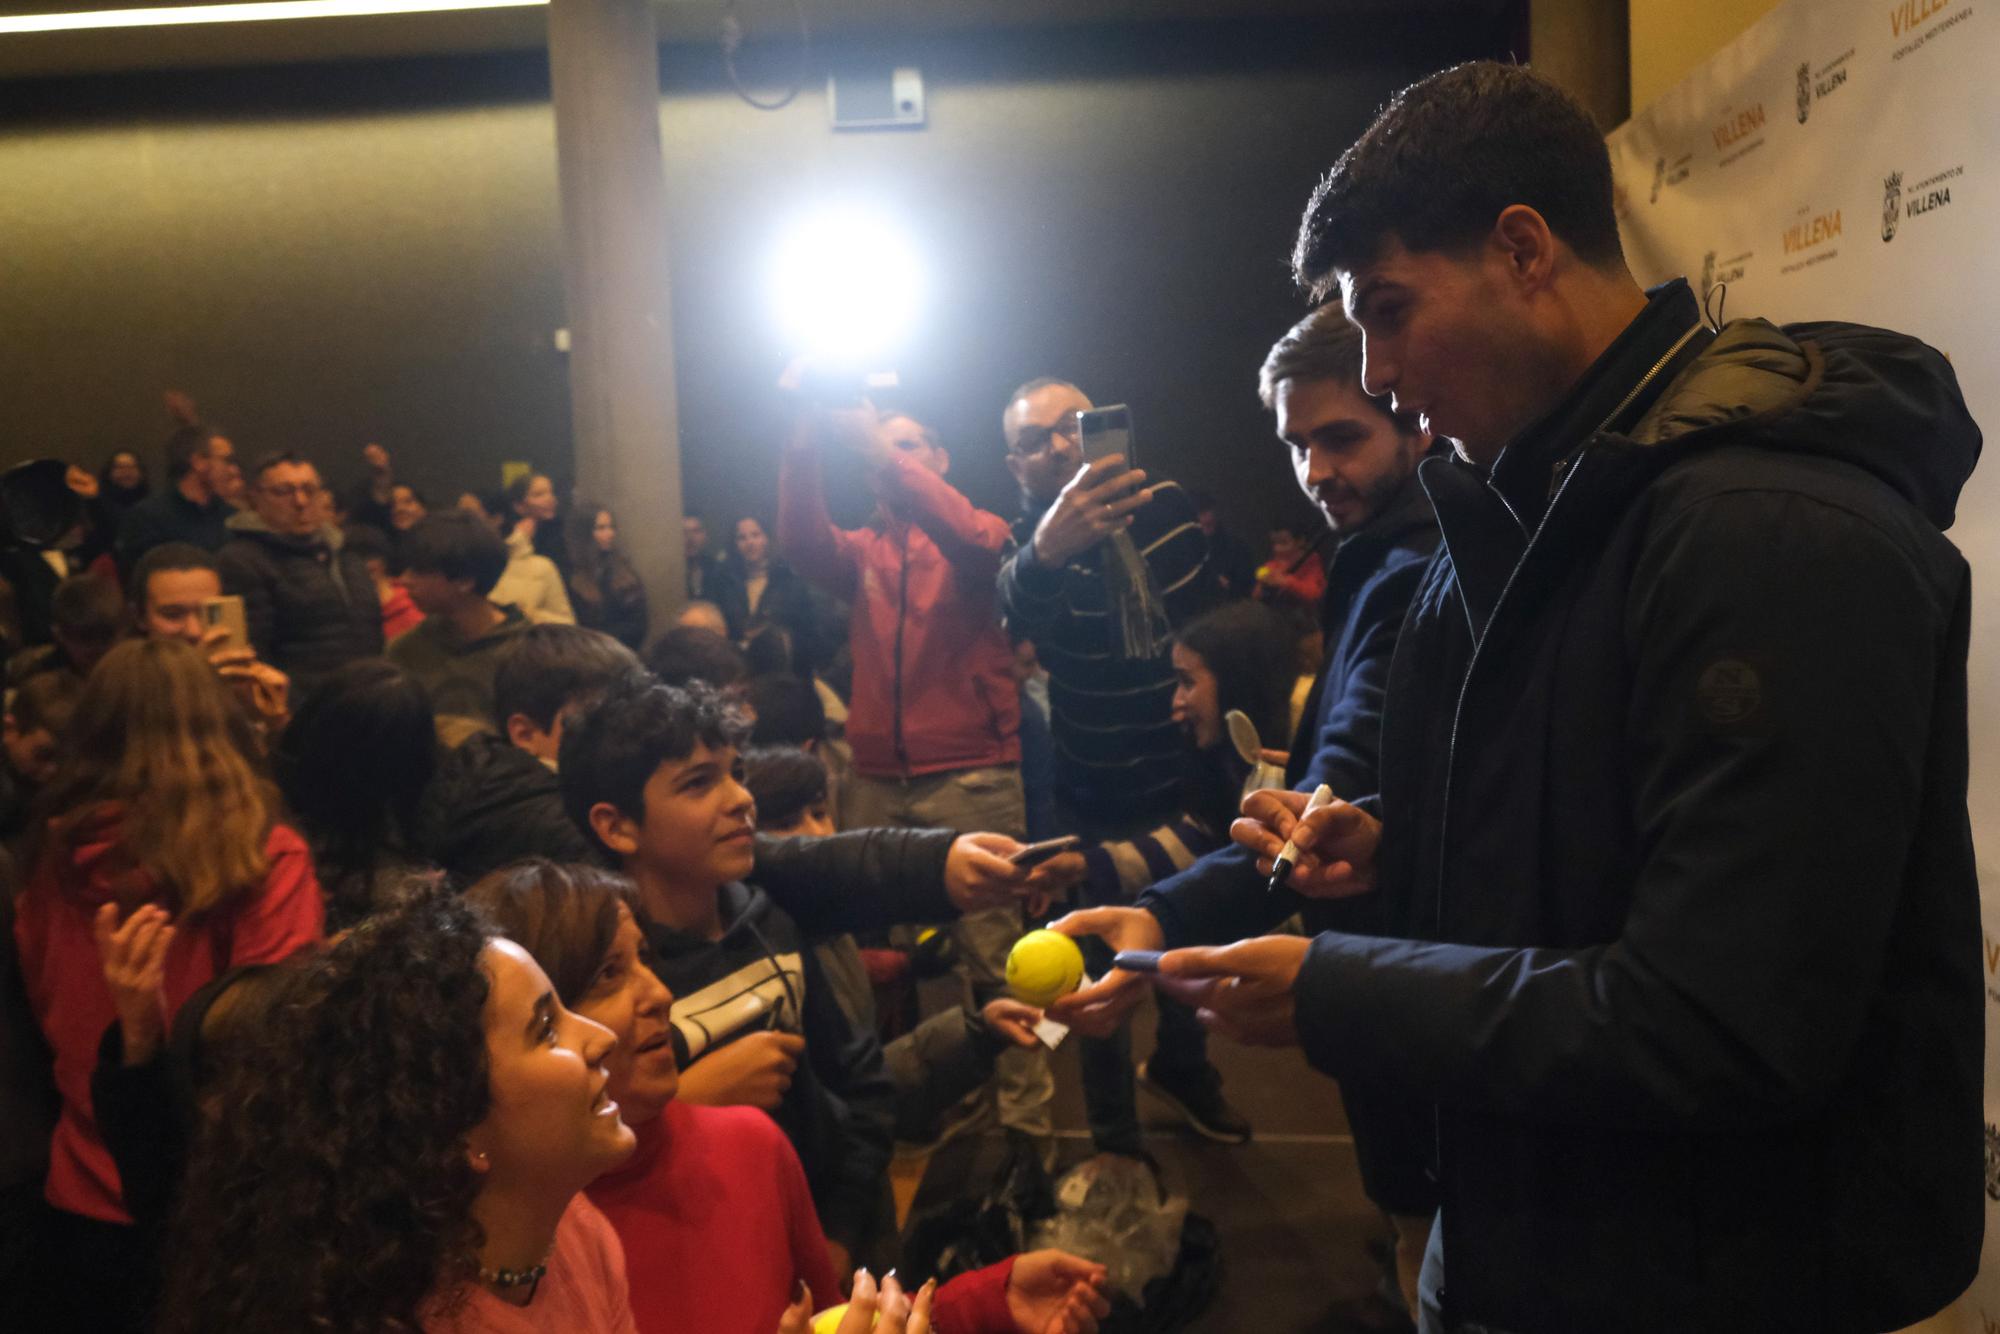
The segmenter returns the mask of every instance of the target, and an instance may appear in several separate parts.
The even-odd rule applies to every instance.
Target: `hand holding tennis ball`
[[[1084,965],[1081,952],[1073,939],[1054,930],[1040,929],[1024,934],[1011,949],[1006,964],[1006,981],[1011,992],[1024,1003],[1043,1009],[1078,988],[1083,979]]]

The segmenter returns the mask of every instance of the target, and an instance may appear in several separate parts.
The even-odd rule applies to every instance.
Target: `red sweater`
[[[105,1221],[128,1223],[116,1169],[95,1124],[89,1089],[101,1039],[117,1016],[94,940],[93,918],[99,906],[113,897],[110,870],[117,837],[115,819],[108,818],[43,858],[17,902],[14,935],[29,1005],[52,1050],[61,1108],[51,1143],[45,1198],[58,1209]],[[193,992],[232,965],[278,961],[322,937],[323,901],[305,841],[289,827],[273,826],[264,849],[270,866],[262,883],[195,922],[180,921],[166,957],[164,989],[168,1019]],[[164,899],[158,890],[142,884],[118,896],[132,907]]]
[[[1012,533],[1004,519],[976,508],[944,480],[911,458],[899,455],[876,479],[883,503],[874,526],[852,530],[835,528],[826,509],[817,449],[787,449],[780,471],[779,543],[793,567],[852,604],[850,640],[854,671],[847,735],[857,773],[873,777],[896,777],[1019,762],[1019,701],[1007,639],[1000,626],[995,578]]]
[[[636,1128],[639,1144],[632,1158],[588,1187],[589,1197],[615,1229],[624,1248],[633,1315],[639,1334],[772,1334],[802,1279],[811,1289],[818,1309],[839,1304],[845,1277],[833,1273],[802,1167],[788,1140],[767,1115],[752,1108],[695,1106],[674,1102],[657,1118]],[[936,1334],[1014,1334],[1005,1298],[1012,1260],[943,1285],[933,1301]]]
[[[426,1334],[637,1334],[628,1304],[624,1260],[618,1238],[599,1211],[581,1194],[575,1197],[561,1219],[546,1272],[527,1307],[512,1305],[481,1286],[465,1294],[465,1302],[448,1316],[426,1314],[421,1324]]]

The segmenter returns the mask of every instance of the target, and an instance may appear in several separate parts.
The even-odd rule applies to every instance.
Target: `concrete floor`
[[[1187,1330],[1210,1334],[1256,1329],[1262,1334],[1336,1334],[1409,1328],[1375,1293],[1380,1269],[1371,1249],[1389,1240],[1388,1227],[1364,1195],[1336,1084],[1308,1069],[1297,1053],[1247,1048],[1214,1038],[1210,1057],[1224,1074],[1226,1094],[1254,1125],[1254,1140],[1243,1146],[1218,1145],[1194,1135],[1166,1105],[1140,1091],[1139,1108],[1148,1149],[1159,1160],[1168,1187],[1215,1224],[1221,1239],[1223,1281],[1214,1303]],[[913,1185],[917,1211],[990,1182],[1003,1142],[994,1132],[955,1139],[927,1162],[902,1164],[903,1198]],[[1073,1043],[1066,1042],[1055,1054],[1060,1171],[1091,1154]],[[1151,1046],[1153,1018],[1149,1004],[1135,1019],[1135,1048],[1141,1058]]]

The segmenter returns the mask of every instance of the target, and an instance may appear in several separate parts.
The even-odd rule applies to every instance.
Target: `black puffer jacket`
[[[1684,282],[1663,289],[1559,408],[1511,444],[1488,481],[1464,465],[1433,459],[1423,470],[1447,544],[1411,609],[1389,686],[1383,743],[1379,885],[1391,937],[1320,935],[1296,984],[1301,1042],[1314,1065],[1338,1078],[1421,1098],[1436,1109],[1416,1130],[1439,1157],[1446,1318],[1519,1331],[1876,1331],[1908,1325],[1946,1305],[1975,1275],[1981,1243],[1983,1005],[1979,907],[1966,805],[1969,570],[1943,532],[1981,444],[1947,362],[1914,339],[1858,326],[1737,323],[1707,335]]]
[[[491,733],[476,733],[444,756],[418,807],[416,842],[423,854],[461,881],[468,882],[516,859],[538,856],[561,862],[598,862],[600,858],[589,838],[578,829],[566,812],[556,771],[505,738]]]
[[[246,512],[228,521],[232,537],[216,556],[226,591],[243,597],[250,638],[261,657],[291,676],[295,696],[346,662],[381,654],[384,646],[379,598],[364,561],[340,548],[337,528],[307,538],[274,533],[257,514]]]

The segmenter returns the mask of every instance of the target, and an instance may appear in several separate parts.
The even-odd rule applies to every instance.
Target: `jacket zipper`
[[[1634,403],[1652,381],[1678,356],[1688,343],[1707,326],[1698,321],[1657,360],[1575,452],[1553,465],[1548,506],[1501,590],[1487,622],[1474,642],[1455,709],[1448,746],[1443,806],[1439,829],[1439,863],[1434,903],[1435,931],[1443,939],[1443,903],[1456,746],[1465,704],[1481,650],[1493,625],[1499,620],[1507,598],[1537,542],[1593,440]],[[1487,487],[1519,525],[1519,516],[1489,479]]]

